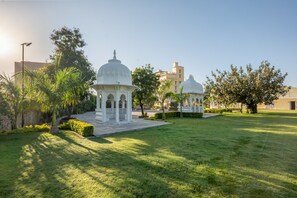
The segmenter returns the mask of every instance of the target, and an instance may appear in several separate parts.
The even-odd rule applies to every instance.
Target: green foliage
[[[23,105],[23,101],[22,99],[23,95],[21,90],[20,87],[15,84],[14,79],[13,79],[9,77],[4,74],[0,74],[0,115],[6,115],[10,119],[11,127],[12,129],[16,129],[17,125],[17,118],[18,114],[22,111]]]
[[[197,112],[183,112],[183,117],[188,118],[202,118],[203,117],[203,113]],[[180,117],[180,113],[182,112],[177,112],[177,117]]]
[[[74,107],[74,109],[73,113],[84,113],[90,111],[95,111],[96,107],[96,103],[94,99],[93,101],[92,97],[91,99],[86,99],[84,100],[80,103]]]
[[[80,121],[75,119],[72,119],[67,122],[69,125],[70,130],[74,131],[81,135],[85,137],[92,136],[93,136],[94,130],[94,126],[88,123]],[[66,128],[66,124],[62,124],[64,125],[62,126]]]
[[[269,61],[263,61],[257,70],[253,70],[251,65],[246,65],[246,71],[241,67],[238,68],[232,65],[231,66],[231,71],[222,71],[217,70],[216,73],[212,72],[213,79],[207,77],[206,86],[205,85],[206,91],[210,96],[210,100],[211,99],[216,102],[228,107],[231,103],[240,103],[244,104],[251,113],[257,113],[257,104],[261,103],[270,104],[281,96],[285,95],[290,88],[284,85],[283,85],[285,78],[288,74],[282,74],[280,70],[270,65]]]
[[[165,109],[164,108],[164,104],[165,100],[171,97],[174,93],[171,92],[170,89],[172,82],[171,80],[167,80],[163,82],[162,82],[156,91],[156,97],[158,102],[161,106],[161,109],[163,113],[162,115],[162,119],[166,119]]]
[[[203,113],[197,112],[183,112],[183,117],[190,118],[201,118],[203,117]],[[165,114],[166,118],[169,118],[180,117],[180,113],[182,112],[165,112],[166,116]],[[154,119],[162,119],[163,117],[163,113],[156,113],[154,117],[156,118]]]
[[[0,130],[0,134],[6,134],[4,135],[13,134],[25,133],[38,132],[49,132],[50,128],[47,124],[43,124],[41,125],[29,125],[22,128],[20,128],[12,130]]]
[[[179,112],[165,112],[166,115],[165,116],[166,118],[170,118],[177,117],[177,113]],[[155,113],[155,116],[153,116],[157,119],[162,119],[163,117],[163,112],[161,113]]]
[[[26,72],[31,81],[30,97],[38,103],[39,103],[42,111],[45,112],[52,112],[52,126],[55,126],[54,129],[56,128],[56,119],[58,112],[65,108],[69,105],[73,105],[78,103],[80,94],[84,93],[86,83],[82,82],[79,71],[72,67],[62,69],[57,69],[54,74],[54,76],[49,76],[49,74],[45,73],[41,70],[33,71],[28,71]]]
[[[67,122],[64,122],[60,124],[58,128],[61,130],[71,130],[70,124],[67,120]]]
[[[285,78],[288,74],[282,74],[280,70],[270,65],[269,61],[263,61],[257,70],[253,70],[251,65],[246,65],[246,71],[241,67],[238,68],[232,65],[231,66],[231,71],[229,72],[225,71],[221,72],[217,70],[217,74],[213,72],[212,73],[213,80],[207,77],[206,86],[206,92],[212,97],[212,100],[218,103],[221,103],[227,106],[233,103],[240,103],[244,104],[251,113],[257,113],[257,104],[261,103],[270,104],[281,96],[285,95],[288,91],[290,87],[283,85]]]
[[[136,104],[140,105],[142,113],[142,116],[144,116],[144,111],[143,107],[145,104],[149,104],[153,103],[156,99],[153,93],[158,89],[159,85],[160,85],[159,78],[153,71],[153,66],[152,68],[149,64],[141,67],[137,67],[132,74],[132,84],[138,87],[133,93],[134,101]]]
[[[228,112],[239,111],[242,109],[238,108],[205,108],[204,111],[204,113],[218,113],[222,114],[224,112]]]
[[[182,108],[183,110],[183,104],[184,100],[186,100],[188,98],[189,94],[184,94],[183,91],[183,85],[181,88],[180,86],[179,93],[173,94],[172,96],[175,101],[180,105],[180,117],[183,117],[183,113]]]
[[[54,54],[51,57],[52,60],[58,60],[59,58],[60,66],[62,69],[70,67],[74,67],[80,71],[83,81],[91,83],[95,78],[95,73],[92,68],[91,64],[87,59],[87,58],[84,54],[83,47],[87,46],[85,42],[82,38],[82,35],[77,27],[72,29],[64,26],[60,29],[53,31],[50,37],[55,46]],[[52,65],[57,66],[56,63]]]

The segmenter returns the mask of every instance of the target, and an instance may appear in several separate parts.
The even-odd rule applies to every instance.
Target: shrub
[[[177,112],[165,112],[166,119],[167,118],[177,117]],[[155,116],[156,119],[162,119],[162,117],[163,113],[161,111],[160,113],[156,113]]]
[[[61,130],[71,130],[69,122],[64,122],[60,124],[58,128]]]
[[[196,112],[183,112],[183,117],[194,118],[202,118],[203,114],[204,113]],[[167,118],[180,117],[180,112],[165,112],[166,119]],[[156,113],[155,115],[155,119],[162,119],[162,113]]]
[[[67,117],[65,117],[61,119],[60,122],[59,129],[64,130],[71,130],[70,125],[68,121],[72,119],[76,119],[77,118],[69,117],[71,118]]]
[[[4,130],[0,131],[0,134],[17,134],[21,133],[38,132],[49,132],[50,128],[48,125],[44,124],[40,125],[29,125],[22,128],[20,128],[12,130]]]
[[[74,113],[82,113],[90,111],[95,111],[96,107],[96,95],[94,99],[93,96],[89,99],[89,100],[85,100],[80,103],[74,107],[73,112]]]
[[[94,131],[94,126],[88,123],[80,121],[75,119],[72,119],[67,122],[69,124],[63,124],[63,126],[68,127],[69,125],[69,129],[76,132],[81,135],[85,137],[92,136]]]
[[[240,111],[240,108],[224,108],[220,109],[216,108],[207,108],[203,111],[206,113],[220,113],[222,114],[223,112],[227,112]]]
[[[197,112],[183,112],[183,117],[194,118],[202,118],[203,117],[203,113]],[[180,112],[177,112],[177,117],[180,117]]]

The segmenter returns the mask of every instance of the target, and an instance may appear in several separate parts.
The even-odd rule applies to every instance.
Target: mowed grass
[[[144,130],[118,134],[103,138],[87,139],[81,139],[69,132],[65,132],[58,135],[52,135],[48,133],[37,133],[0,136],[0,197],[297,197],[297,111],[288,112],[262,112],[256,115],[235,113],[207,119],[172,119],[173,124]]]

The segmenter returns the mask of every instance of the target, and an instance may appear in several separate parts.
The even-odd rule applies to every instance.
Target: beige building
[[[43,67],[47,65],[49,65],[49,63],[37,62],[24,61],[24,69],[26,70],[33,71],[31,70],[36,70]],[[18,62],[15,62],[14,66],[15,74],[21,73],[22,71],[22,61]],[[21,75],[16,75],[15,80],[15,81],[17,85],[21,85]]]
[[[284,96],[282,96],[277,100],[274,101],[272,105],[263,105],[265,104],[258,105],[258,109],[266,109],[283,110],[297,110],[297,87],[293,88],[291,88],[288,93]]]
[[[159,70],[155,73],[160,76],[160,80],[161,82],[167,80],[171,80],[172,82],[171,87],[171,91],[177,93],[178,93],[178,88],[180,83],[184,82],[184,67],[179,65],[178,62],[175,62],[173,63],[172,72],[165,71]]]

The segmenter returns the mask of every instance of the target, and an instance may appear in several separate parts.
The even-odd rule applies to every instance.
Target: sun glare
[[[5,36],[1,34],[0,35],[0,56],[6,55],[9,54],[9,53],[11,49],[11,43],[9,37]]]

